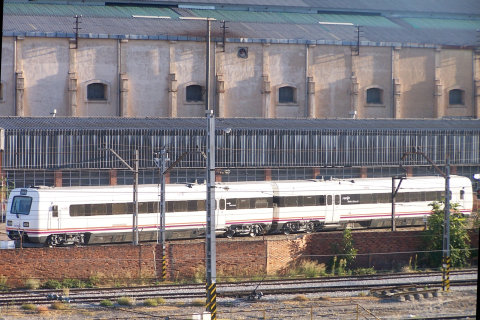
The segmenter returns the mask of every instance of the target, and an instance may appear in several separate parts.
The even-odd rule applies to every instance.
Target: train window
[[[327,197],[327,205],[332,205],[332,197],[333,196],[329,195]]]
[[[112,203],[107,203],[106,206],[106,213],[104,214],[108,215],[112,215]]]
[[[112,206],[112,213],[113,215],[126,214],[127,212],[127,203],[113,203]]]
[[[316,197],[314,196],[304,196],[303,198],[303,202],[304,206],[316,206]]]
[[[317,204],[320,206],[325,206],[326,202],[326,197],[323,195],[319,195],[317,198]]]
[[[360,194],[360,204],[369,204],[373,203],[373,198],[372,194]]]
[[[11,208],[11,213],[14,214],[21,214],[28,215],[30,212],[32,202],[32,198],[27,196],[14,196]]]
[[[84,206],[84,214],[82,215],[87,216],[91,216],[92,208],[91,209],[92,205],[90,204],[86,204],[82,205]]]
[[[135,210],[134,205],[134,203],[132,202],[128,202],[126,208],[127,206],[127,211],[123,213],[126,214],[133,214]]]
[[[188,210],[189,212],[196,211],[205,211],[205,201],[203,200],[188,200],[187,203]]]
[[[226,209],[229,210],[233,210],[237,209],[237,202],[236,200],[238,199],[227,199],[226,204]]]
[[[144,213],[148,213],[150,212],[148,206],[148,202],[141,202],[139,203],[138,204],[138,212],[139,214]]]
[[[187,201],[174,201],[173,204],[173,211],[176,212],[186,212],[187,210]]]
[[[463,200],[464,200],[465,192],[465,190],[460,190],[460,199]]]
[[[225,202],[225,201],[226,200],[222,199],[218,202],[220,202],[220,210],[225,210],[226,207]],[[205,207],[205,202],[203,202],[203,207]],[[205,210],[204,208],[203,210]]]
[[[341,198],[341,204],[344,205],[348,205],[359,204],[360,202],[360,195],[358,194],[350,194],[346,195],[342,195]]]
[[[52,208],[52,217],[58,217],[58,207],[57,205],[53,205]]]
[[[427,191],[429,192],[425,192],[425,200],[428,201],[433,201],[437,200],[437,192],[435,191]]]
[[[398,202],[405,202],[406,196],[405,198],[405,193],[397,193],[395,197],[397,203]]]
[[[335,205],[340,205],[340,195],[335,195]]]
[[[266,198],[257,198],[259,199],[255,199],[255,208],[268,208],[269,206],[268,202]]]
[[[70,216],[83,216],[84,214],[84,209],[85,211],[84,205],[70,205],[69,212]]]
[[[91,208],[91,215],[94,216],[102,215],[106,215],[106,204],[93,204]]]
[[[299,206],[298,199],[300,197],[294,196],[287,196],[289,197],[284,197],[284,206],[287,207],[295,207]]]
[[[250,209],[250,199],[237,199],[237,205],[238,209]]]

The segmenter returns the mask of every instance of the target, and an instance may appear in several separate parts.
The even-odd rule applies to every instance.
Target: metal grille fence
[[[422,151],[435,163],[440,165],[445,163],[445,158],[448,153],[452,165],[480,165],[480,127],[476,130],[449,129],[437,130],[341,129],[298,130],[294,129],[234,129],[227,136],[222,129],[216,131],[217,155],[217,167],[232,168],[289,167],[318,167],[341,166],[347,167],[362,166],[370,167],[399,165],[404,152]],[[62,129],[5,129],[5,150],[3,154],[3,169],[51,169],[55,170],[76,169],[95,169],[124,168],[124,164],[109,151],[110,147],[127,161],[132,161],[135,148],[140,151],[140,168],[154,168],[154,153],[159,151],[162,146],[166,147],[172,160],[178,159],[185,151],[190,153],[176,166],[182,168],[200,168],[205,166],[205,159],[199,151],[205,151],[205,131],[198,129],[111,129],[107,130],[87,129],[70,130]],[[410,156],[402,164],[407,165],[428,165],[427,161],[420,156]]]

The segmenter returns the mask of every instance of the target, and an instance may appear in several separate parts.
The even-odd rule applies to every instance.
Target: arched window
[[[99,100],[104,101],[102,100],[107,100],[107,86],[106,84],[95,82],[97,83],[92,83],[88,85],[87,86],[87,100]]]
[[[449,91],[449,104],[452,105],[464,105],[465,101],[464,99],[465,95],[464,90],[458,89],[454,89]]]
[[[296,97],[295,92],[296,94],[296,90],[294,87],[288,86],[282,86],[284,87],[280,87],[278,91],[278,102],[281,103],[295,103],[296,101]]]
[[[203,94],[203,90],[202,86],[198,85],[190,85],[186,87],[186,101],[189,102],[200,102],[204,101]]]
[[[369,104],[383,104],[383,90],[379,88],[371,88],[366,90],[366,103]]]

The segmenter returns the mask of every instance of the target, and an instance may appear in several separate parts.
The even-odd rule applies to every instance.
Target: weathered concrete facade
[[[218,117],[307,118],[427,118],[460,117],[480,118],[480,54],[471,48],[425,48],[402,46],[360,46],[360,55],[354,55],[350,46],[276,43],[233,43],[226,43],[225,52],[212,44],[212,61],[211,65],[213,102]],[[198,85],[205,89],[205,41],[181,41],[114,39],[79,39],[77,45],[70,38],[4,37],[2,47],[2,95],[0,116],[49,116],[56,110],[57,116],[187,117],[204,116],[204,101],[187,101],[186,88],[191,85]],[[92,100],[87,98],[87,84],[100,83],[105,85],[105,100]],[[293,90],[292,102],[279,102],[279,89],[286,86]],[[367,103],[366,91],[373,88],[381,93],[380,102]],[[449,94],[452,90],[460,90],[462,101],[458,104],[450,104]],[[238,55],[241,48],[247,50],[247,57]]]

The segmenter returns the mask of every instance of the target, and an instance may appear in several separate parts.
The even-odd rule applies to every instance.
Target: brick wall
[[[71,278],[87,279],[91,276],[110,279],[132,278],[130,279],[161,277],[161,247],[154,244],[143,244],[139,246],[125,245],[55,248],[17,249],[0,250],[0,276],[5,276],[10,284],[23,285],[26,279],[37,278],[41,280]],[[284,272],[303,259],[315,260],[326,264],[334,253],[334,245],[342,242],[342,231],[320,233],[262,238],[217,239],[217,276],[218,280],[231,276],[251,276],[267,274],[272,275]],[[353,236],[354,246],[358,251],[356,262],[357,267],[374,267],[378,269],[390,269],[408,264],[409,260],[421,246],[420,231],[409,231],[389,232],[370,231],[366,232],[352,232]],[[205,247],[205,240],[168,241],[166,249],[168,279],[173,280],[193,277],[196,273],[204,275]],[[472,247],[478,248],[478,232],[471,232]]]
[[[141,277],[156,277],[154,258],[155,245],[148,244],[135,247],[130,245],[112,246],[71,247],[55,248],[33,248],[0,250],[0,274],[6,277],[9,284],[18,285],[23,285],[27,279],[56,279],[61,280],[65,278],[82,279],[87,279],[91,277],[97,277],[109,279],[132,278],[137,279]]]

